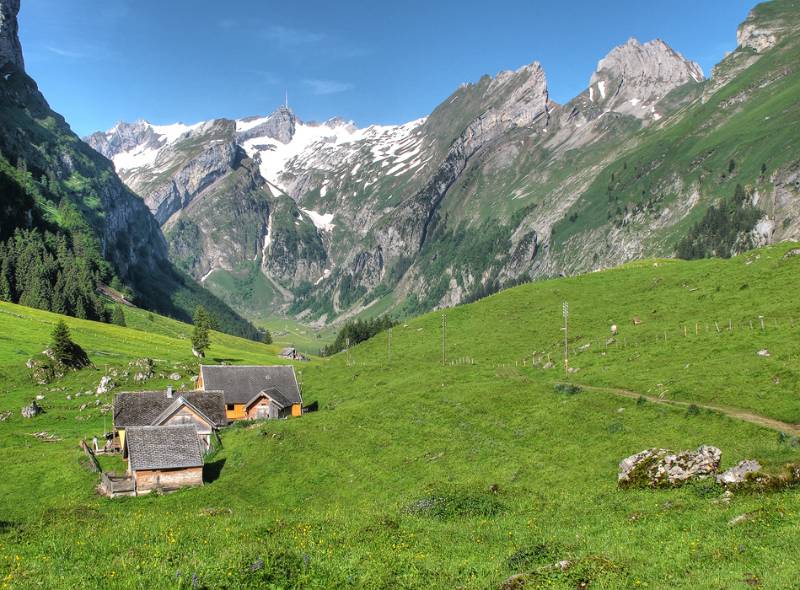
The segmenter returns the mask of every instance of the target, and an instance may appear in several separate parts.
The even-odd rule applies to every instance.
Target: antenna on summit
[[[289,110],[288,99],[288,90],[286,90],[285,93],[285,109]]]

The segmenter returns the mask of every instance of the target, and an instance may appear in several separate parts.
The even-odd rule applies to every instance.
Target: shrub
[[[507,560],[507,565],[509,569],[517,571],[530,569],[541,564],[553,563],[563,556],[563,549],[559,544],[542,542],[534,545],[522,547],[513,553]]]
[[[118,303],[114,308],[111,319],[111,323],[119,326],[126,327],[126,321],[124,313],[122,308]]]
[[[570,395],[574,395],[582,392],[582,387],[573,384],[563,383],[559,383],[554,386],[555,392]]]

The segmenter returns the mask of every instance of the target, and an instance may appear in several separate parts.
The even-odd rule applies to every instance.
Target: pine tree
[[[50,347],[57,362],[67,365],[71,365],[74,360],[73,353],[76,346],[73,342],[68,328],[63,320],[59,320],[52,333],[52,341]]]
[[[119,326],[126,327],[126,321],[124,313],[122,308],[118,303],[114,308],[111,319],[111,323]]]
[[[203,356],[206,350],[210,347],[209,334],[209,327],[210,319],[208,313],[203,306],[198,306],[193,315],[194,330],[191,339],[193,351]]]
[[[0,300],[12,302],[15,300],[12,265],[12,253],[9,248],[8,250],[0,243]]]

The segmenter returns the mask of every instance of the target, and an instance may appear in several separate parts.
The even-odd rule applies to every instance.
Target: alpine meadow
[[[154,124],[144,118],[211,99],[164,92],[162,111],[141,103],[142,113],[82,138],[52,109],[29,72],[49,87],[48,58],[83,69],[130,62],[122,41],[104,57],[26,41],[19,27],[52,27],[32,1],[0,0],[0,589],[800,589],[800,1],[773,0],[754,6],[736,32],[736,45],[708,72],[662,40],[628,39],[587,71],[588,87],[561,104],[554,99],[543,65],[538,62],[461,85],[426,116],[400,124],[360,125],[336,116],[322,122],[301,119],[286,96],[271,114]],[[354,44],[336,46],[335,27],[317,32],[268,24],[259,15],[289,18],[281,6],[251,5],[258,33],[231,7],[215,7],[213,26],[293,55],[283,61],[300,88],[322,105],[363,89],[317,75],[302,54],[325,45],[324,67],[334,68],[340,53],[368,65],[371,53]],[[134,27],[137,19],[150,19],[151,1],[91,9],[76,1],[73,26]],[[167,61],[127,71],[132,86],[171,77]],[[183,16],[199,27],[207,2]],[[362,25],[390,14],[377,4]],[[266,85],[287,72],[259,74]],[[248,93],[229,93],[249,109]]]

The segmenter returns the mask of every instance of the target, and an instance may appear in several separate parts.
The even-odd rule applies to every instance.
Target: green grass
[[[230,428],[223,433],[223,448],[210,460],[219,477],[202,488],[166,495],[110,501],[94,495],[97,476],[81,467],[77,439],[101,431],[104,418],[97,410],[79,412],[83,397],[66,401],[66,394],[96,386],[101,372],[86,370],[44,388],[30,384],[23,361],[43,348],[56,315],[0,304],[0,410],[14,412],[0,427],[0,585],[14,588],[139,587],[191,588],[194,574],[201,588],[498,588],[512,573],[538,572],[526,588],[672,588],[789,588],[796,584],[799,500],[795,489],[762,495],[738,493],[727,503],[720,501],[722,490],[708,483],[675,490],[621,491],[616,486],[617,463],[622,457],[652,446],[687,449],[706,443],[721,447],[724,467],[752,457],[773,468],[798,458],[798,449],[776,432],[705,410],[693,412],[586,389],[567,395],[553,387],[564,380],[561,370],[530,367],[531,354],[560,361],[562,300],[570,301],[570,350],[594,341],[587,351],[573,353],[571,383],[621,387],[652,393],[664,385],[666,398],[739,407],[798,422],[797,374],[800,328],[795,293],[800,257],[784,258],[787,244],[724,261],[645,261],[607,272],[526,285],[447,312],[447,364],[441,365],[440,311],[394,327],[389,365],[387,332],[333,359],[301,365],[305,402],[320,401],[320,411],[297,419]],[[186,326],[131,309],[127,329],[69,319],[74,336],[98,366],[108,362],[121,366],[144,354],[159,359],[158,371],[191,366]],[[242,363],[274,362],[274,348],[214,333],[210,356]],[[682,326],[731,319],[736,330],[684,336]],[[20,405],[42,391],[47,414],[28,422],[19,417]],[[40,431],[54,432],[64,441],[45,444],[28,435]],[[604,350],[611,321],[621,327],[617,342]],[[764,315],[766,329],[749,331],[749,319]],[[574,564],[565,573],[548,566],[564,558]],[[469,355],[477,364],[450,364]],[[738,525],[728,523],[743,513],[750,516]],[[633,314],[644,321],[634,328]],[[755,354],[769,348],[770,358]]]

